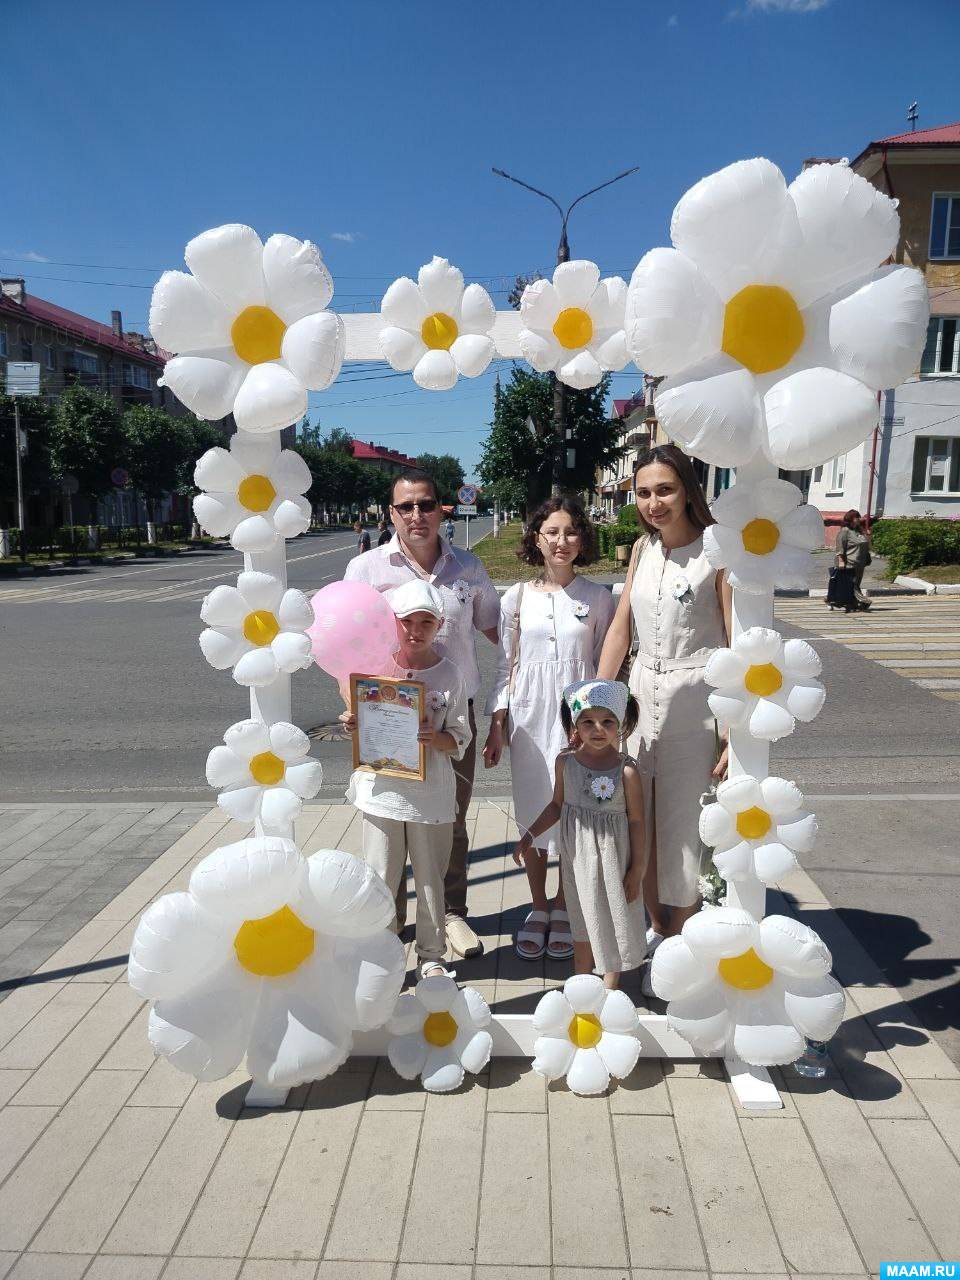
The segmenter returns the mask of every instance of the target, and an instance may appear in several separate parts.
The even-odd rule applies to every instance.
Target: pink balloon
[[[313,657],[319,666],[344,686],[351,674],[380,674],[387,669],[397,644],[395,615],[384,595],[367,584],[354,581],[339,581],[326,585],[312,596],[314,622],[308,630],[311,639]]]

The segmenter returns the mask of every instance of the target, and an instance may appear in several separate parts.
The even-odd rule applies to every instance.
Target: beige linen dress
[[[630,605],[639,648],[630,672],[629,685],[639,704],[639,722],[628,742],[628,753],[635,758],[643,781],[648,842],[656,825],[659,900],[665,905],[687,907],[697,902],[701,847],[699,837],[700,795],[708,788],[716,751],[715,723],[707,704],[708,691],[702,671],[713,650],[727,644],[716,582],[717,574],[704,555],[702,536],[684,547],[667,550],[655,535],[646,542],[635,566]]]
[[[564,757],[564,799],[559,826],[560,862],[564,891],[574,941],[590,943],[595,967],[605,973],[621,972],[637,967],[644,959],[646,947],[642,896],[628,904],[622,882],[632,858],[623,782],[624,758],[612,769],[593,771],[583,766],[572,753]],[[592,788],[597,779],[606,780],[609,797],[601,799]]]

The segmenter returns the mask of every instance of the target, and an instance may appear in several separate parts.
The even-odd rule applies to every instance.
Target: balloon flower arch
[[[780,1105],[766,1067],[795,1060],[807,1039],[829,1040],[845,1005],[827,947],[813,930],[787,916],[765,915],[766,886],[786,876],[815,841],[817,824],[794,783],[769,775],[769,744],[816,717],[824,702],[820,660],[809,643],[783,638],[773,627],[774,588],[803,582],[807,551],[822,543],[822,520],[777,469],[811,468],[864,441],[878,421],[878,393],[915,372],[927,328],[928,294],[918,271],[888,264],[900,231],[895,203],[841,163],[810,166],[790,186],[772,162],[753,158],[697,182],[678,202],[669,228],[673,246],[646,253],[628,284],[585,261],[569,261],[525,289],[519,311],[497,312],[487,292],[439,256],[387,289],[379,314],[342,316],[330,309],[334,283],[315,246],[278,233],[264,242],[246,225],[227,225],[202,233],[185,247],[186,272],[165,271],[152,294],[150,332],[170,356],[161,381],[196,415],[213,420],[233,413],[238,429],[227,448],[212,448],[195,465],[197,520],[245,555],[235,586],[218,586],[202,601],[200,647],[207,661],[250,690],[249,717],[231,725],[207,758],[207,777],[225,813],[253,825],[254,835],[216,850],[195,867],[186,891],[165,895],[143,912],[131,945],[128,981],[151,1005],[148,1034],[156,1051],[199,1080],[221,1079],[245,1061],[253,1082],[247,1102],[274,1105],[292,1087],[334,1072],[351,1053],[386,1053],[399,1074],[437,1092],[455,1089],[495,1053],[533,1058],[532,1069],[591,1095],[632,1071],[639,1056],[723,1056],[744,1106]],[[704,461],[736,469],[736,484],[716,499],[704,551],[733,584],[733,635],[706,665],[710,711],[730,733],[730,774],[702,815],[701,833],[727,886],[726,905],[701,910],[653,955],[652,981],[666,1014],[640,1013],[623,992],[606,992],[599,977],[578,975],[544,996],[533,1015],[492,1015],[480,994],[447,978],[427,978],[403,996],[404,949],[389,929],[394,907],[384,883],[357,857],[327,848],[304,858],[294,839],[294,820],[322,780],[305,735],[291,723],[290,676],[316,661],[342,682],[360,655],[371,671],[394,637],[392,613],[381,595],[358,584],[332,584],[311,600],[287,587],[285,543],[308,528],[310,472],[297,453],[280,448],[279,433],[307,410],[307,393],[332,386],[345,360],[381,360],[433,391],[482,374],[495,354],[518,358],[578,389],[629,363],[661,376],[656,410],[667,435]]]

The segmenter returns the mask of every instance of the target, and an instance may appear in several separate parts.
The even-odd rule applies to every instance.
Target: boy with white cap
[[[461,759],[470,739],[466,690],[457,667],[432,644],[443,622],[443,602],[439,592],[429,582],[409,581],[386,596],[397,617],[398,644],[390,669],[370,674],[422,681],[426,690],[426,706],[418,740],[426,745],[426,778],[422,781],[355,770],[346,795],[363,814],[363,858],[383,879],[395,897],[409,856],[417,895],[416,942],[420,977],[447,973],[442,960],[446,950],[444,880],[449,860],[456,807],[456,781],[452,761]],[[352,728],[354,719],[347,713],[341,718]]]

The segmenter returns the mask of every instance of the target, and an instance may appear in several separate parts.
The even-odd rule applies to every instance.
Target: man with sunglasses
[[[479,558],[440,537],[443,513],[434,479],[422,470],[410,470],[394,479],[391,494],[391,515],[396,532],[390,541],[350,560],[344,578],[364,582],[387,594],[407,582],[419,579],[429,583],[440,592],[444,605],[444,624],[436,639],[463,676],[469,701],[470,742],[462,759],[456,763],[457,804],[450,861],[445,883],[447,937],[452,950],[464,958],[481,954],[484,947],[466,920],[468,843],[466,814],[473,790],[477,730],[473,703],[481,685],[474,645],[474,632],[481,631],[494,645],[498,644],[499,596]],[[398,898],[398,920],[402,926],[406,915],[405,883]]]

